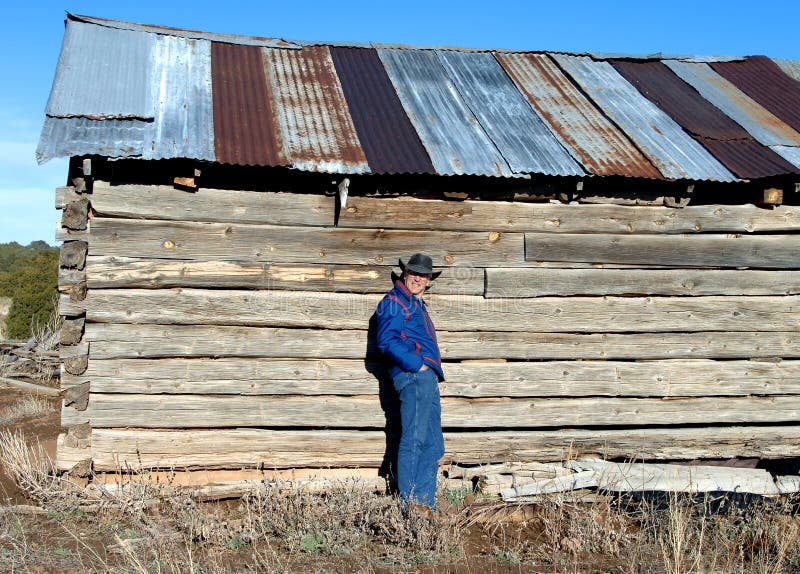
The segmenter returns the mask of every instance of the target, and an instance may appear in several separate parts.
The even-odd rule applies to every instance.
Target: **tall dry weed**
[[[68,493],[73,493],[74,489],[58,477],[52,462],[39,441],[35,439],[32,444],[28,444],[23,433],[19,431],[13,432],[4,429],[0,434],[0,460],[3,464],[5,471],[18,486],[22,490],[30,497],[40,501],[47,501],[52,502]]]

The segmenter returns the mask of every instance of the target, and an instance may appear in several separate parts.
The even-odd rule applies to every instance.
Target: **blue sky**
[[[15,2],[5,8],[0,37],[5,81],[0,96],[0,241],[26,244],[39,238],[55,245],[54,230],[59,213],[54,208],[54,188],[66,182],[66,160],[55,160],[38,167],[34,155],[61,43],[65,11],[108,18],[225,33],[317,40],[369,41],[423,45],[440,45],[543,50],[720,55],[762,55],[800,60],[800,43],[797,39],[797,28],[800,23],[800,2],[788,0],[739,1],[672,0],[668,2],[626,1],[463,1],[453,2],[407,0],[403,2],[361,1],[295,1],[227,2],[144,0],[133,2],[84,1],[58,2],[46,0]]]

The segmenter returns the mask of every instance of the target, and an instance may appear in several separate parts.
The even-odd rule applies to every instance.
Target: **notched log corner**
[[[82,423],[66,429],[63,443],[65,447],[77,449],[90,448],[91,446],[91,433],[92,431],[90,423]]]
[[[71,477],[82,478],[87,478],[91,476],[92,472],[92,464],[93,462],[91,458],[87,458],[81,460],[74,465],[67,471],[67,475]]]
[[[88,355],[66,358],[63,361],[64,368],[69,374],[76,375],[81,375],[88,369]]]
[[[67,229],[74,230],[86,230],[88,226],[89,200],[84,197],[77,201],[70,202],[65,206],[62,217],[62,226]]]
[[[85,325],[85,317],[78,317],[80,318],[65,319],[61,328],[60,341],[61,345],[75,345],[81,341],[84,333]]]
[[[90,382],[88,381],[65,389],[63,401],[64,406],[69,406],[79,411],[85,411],[88,407],[90,388]]]
[[[60,267],[68,269],[83,269],[85,265],[88,248],[88,243],[84,241],[67,241],[62,246],[60,252],[59,263]]]

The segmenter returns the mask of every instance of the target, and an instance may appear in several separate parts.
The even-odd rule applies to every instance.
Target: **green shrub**
[[[17,258],[9,264],[7,259],[2,260],[8,264],[8,270],[0,272],[0,296],[11,297],[12,303],[5,321],[5,335],[10,338],[23,339],[30,337],[33,328],[46,323],[57,303],[58,250],[54,248],[43,250],[36,246],[25,255],[12,248],[11,250]],[[2,247],[17,244],[6,244]]]

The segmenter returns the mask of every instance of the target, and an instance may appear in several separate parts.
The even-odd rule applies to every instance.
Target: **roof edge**
[[[236,44],[275,48],[294,49],[301,49],[303,46],[278,38],[270,38],[254,36],[215,33],[192,30],[149,24],[142,24],[74,14],[67,12],[68,20],[92,24],[117,29],[143,32],[194,39],[200,39],[218,42]]]

